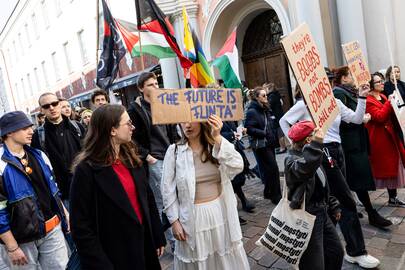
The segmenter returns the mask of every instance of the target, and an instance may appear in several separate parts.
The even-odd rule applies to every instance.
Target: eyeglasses
[[[267,97],[267,94],[263,94],[265,95],[260,95],[260,97]]]
[[[125,125],[129,126],[127,127],[133,128],[134,126],[133,127],[133,122],[130,120],[125,123],[123,124],[120,124],[120,126]]]
[[[41,108],[46,109],[46,110],[50,108],[50,106],[55,107],[59,105],[59,101],[56,101],[52,102],[48,104],[41,105]]]
[[[384,82],[384,80],[380,80],[378,81],[374,81],[374,84],[383,84]]]

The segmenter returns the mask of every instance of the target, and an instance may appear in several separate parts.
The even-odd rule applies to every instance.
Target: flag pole
[[[141,69],[143,70],[145,69],[143,53],[142,48],[142,44],[141,29],[141,27],[140,8],[138,0],[135,0],[134,3],[135,3],[135,7],[137,20],[137,26],[139,38],[140,53],[141,65]]]
[[[139,39],[140,53],[141,65],[141,69],[143,70],[145,69],[144,60],[142,49],[142,43],[141,32],[139,28],[138,29]]]
[[[99,30],[100,26],[99,21],[100,20],[99,15],[99,0],[96,0],[96,13],[97,11],[96,18],[97,18],[96,21],[97,26],[96,27],[96,36],[97,34],[96,41],[96,70],[98,67],[98,58],[99,42]]]

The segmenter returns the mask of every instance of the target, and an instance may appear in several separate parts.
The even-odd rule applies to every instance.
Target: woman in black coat
[[[270,199],[275,204],[277,204],[281,198],[281,194],[279,170],[275,156],[275,146],[277,145],[276,124],[275,125],[276,119],[269,108],[265,89],[261,87],[257,87],[250,92],[251,102],[248,110],[246,114],[245,127],[250,138],[250,144],[255,155],[258,165],[262,181],[264,182],[264,199]]]
[[[83,150],[76,159],[74,166],[74,176],[71,188],[71,232],[79,253],[82,269],[125,270],[161,269],[158,257],[162,254],[165,244],[165,240],[153,194],[149,186],[145,172],[137,155],[135,145],[130,141],[134,127],[124,107],[119,105],[104,105],[93,112]]]

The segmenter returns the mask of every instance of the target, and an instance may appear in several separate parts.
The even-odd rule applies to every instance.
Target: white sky
[[[18,0],[0,0],[0,33],[3,28],[6,22],[14,8]]]

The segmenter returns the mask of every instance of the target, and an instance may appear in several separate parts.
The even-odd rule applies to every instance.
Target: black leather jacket
[[[329,195],[329,188],[326,180],[326,183],[324,188],[322,188],[321,180],[316,172],[318,168],[322,169],[321,165],[323,153],[322,150],[323,144],[313,141],[309,144],[305,145],[302,151],[293,150],[289,150],[288,155],[285,160],[285,177],[288,190],[288,198],[290,202],[290,208],[297,209],[301,207],[303,200],[304,192],[306,192],[306,208],[318,205],[320,206],[324,204],[329,206],[329,210],[334,214],[340,212],[339,203],[336,198]],[[326,174],[324,171],[323,174],[326,178]]]

